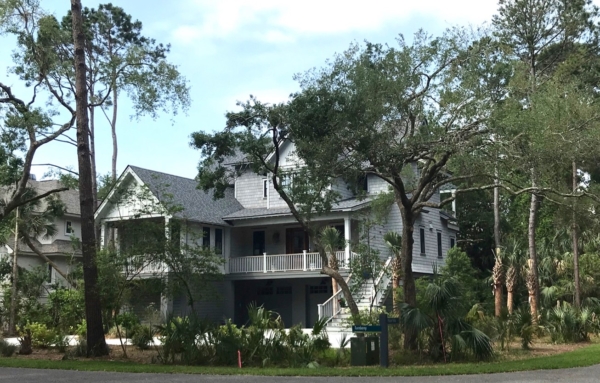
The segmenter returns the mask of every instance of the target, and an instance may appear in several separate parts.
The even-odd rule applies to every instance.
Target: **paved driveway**
[[[425,383],[452,382],[461,383],[499,382],[526,382],[530,383],[547,382],[591,383],[600,381],[600,365],[590,367],[560,370],[531,371],[527,372],[480,375],[428,377],[396,377],[344,378],[294,377],[233,376],[216,376],[171,374],[147,374],[100,372],[80,372],[76,371],[0,368],[0,382],[33,383],[43,383],[76,382],[80,383],[131,382],[162,383],[166,382],[199,383],[211,382],[222,383],[276,383],[280,382],[291,383],[325,382],[330,383],[356,383],[365,381],[376,383]]]

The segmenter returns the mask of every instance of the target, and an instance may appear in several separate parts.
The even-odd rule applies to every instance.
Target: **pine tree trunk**
[[[15,224],[15,236],[13,252],[12,277],[11,297],[9,319],[9,334],[13,335],[17,335],[16,324],[16,316],[18,293],[17,285],[18,277],[18,256],[19,234],[18,236],[19,228],[19,206],[15,209],[16,211]]]
[[[500,231],[500,220],[499,197],[499,186],[494,187],[494,232],[496,265],[494,267],[494,284],[495,316],[500,317],[502,311],[503,303],[502,290],[504,269],[503,271],[502,263]],[[493,182],[497,185],[499,184],[498,171],[496,167],[495,174],[496,178]]]
[[[112,174],[111,174],[113,182],[117,180],[117,166],[118,146],[116,130],[116,126],[118,113],[118,92],[116,84],[116,79],[115,77],[113,87],[113,112],[111,124],[112,144],[113,148],[112,163]]]
[[[529,217],[528,228],[529,264],[528,288],[530,308],[533,322],[537,324],[538,314],[539,289],[538,282],[538,270],[536,244],[536,231],[538,203],[538,196],[532,192],[531,197]],[[534,170],[532,168],[532,186],[535,187],[536,185]]]
[[[91,165],[89,141],[88,96],[86,78],[85,39],[83,27],[82,8],[80,0],[71,0],[72,22],[75,56],[76,115],[77,125],[77,151],[79,170],[79,192],[81,216],[81,239],[83,266],[85,306],[87,329],[87,352],[88,356],[108,355],[108,350],[104,336],[101,311],[100,298],[97,284],[98,278],[98,272],[96,262],[96,248],[94,224],[94,210],[92,192]]]
[[[579,263],[578,234],[577,219],[575,207],[576,205],[576,200],[573,201],[572,226],[573,256],[574,270],[574,301],[575,307],[580,308],[581,304],[580,275]],[[573,185],[572,185],[574,194],[577,190],[578,185],[577,180],[577,168],[576,163],[577,162],[573,161],[572,166],[572,172],[573,170],[572,179]]]

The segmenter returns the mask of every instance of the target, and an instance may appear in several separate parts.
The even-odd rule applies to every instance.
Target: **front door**
[[[305,250],[309,251],[309,243],[308,234],[301,228],[288,228],[286,231],[286,254],[294,254],[301,253]]]

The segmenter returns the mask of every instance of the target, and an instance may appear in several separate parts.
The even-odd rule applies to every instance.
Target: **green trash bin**
[[[369,337],[357,337],[351,338],[351,366],[364,366],[379,365],[379,338],[375,336],[371,336]]]

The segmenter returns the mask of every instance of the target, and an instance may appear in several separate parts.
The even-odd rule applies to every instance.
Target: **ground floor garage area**
[[[248,305],[253,304],[260,305],[279,314],[286,328],[300,324],[304,328],[312,327],[318,318],[318,305],[323,303],[332,296],[332,289],[331,278],[325,277],[316,278],[272,279],[233,281],[234,287],[234,299],[235,305],[233,321],[238,325],[245,325],[248,321]]]

